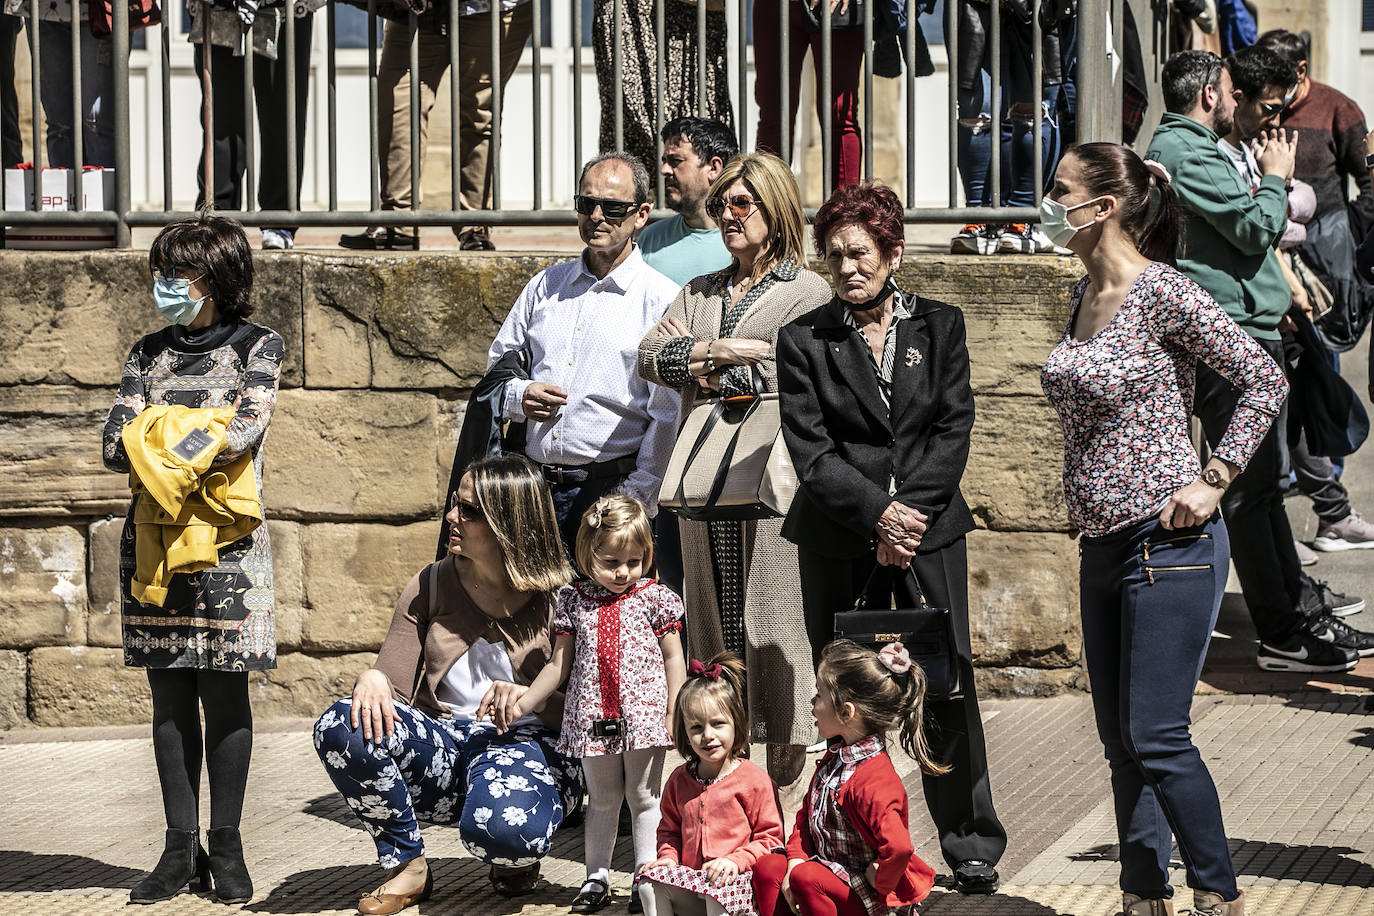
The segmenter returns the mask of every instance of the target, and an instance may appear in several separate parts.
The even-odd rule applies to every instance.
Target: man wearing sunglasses
[[[660,482],[674,443],[677,393],[641,380],[635,371],[638,343],[656,325],[680,287],[647,264],[633,238],[649,219],[649,176],[645,166],[629,154],[611,151],[584,165],[575,199],[579,232],[586,246],[579,258],[548,268],[533,277],[517,299],[489,351],[488,369],[508,351],[523,349],[530,355],[530,380],[513,379],[506,384],[501,411],[506,419],[527,424],[526,455],[542,466],[553,495],[561,533],[571,552],[581,515],[600,495],[619,490],[639,498],[654,515]]]

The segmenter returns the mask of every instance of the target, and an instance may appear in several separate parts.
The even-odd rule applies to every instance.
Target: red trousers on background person
[[[859,95],[864,47],[862,30],[831,32],[831,101],[823,98],[820,64],[822,34],[807,32],[803,25],[805,18],[799,0],[788,2],[789,30],[788,61],[788,113],[781,111],[780,74],[782,49],[779,35],[780,15],[778,0],[758,0],[753,7],[753,28],[756,72],[755,99],[760,111],[756,134],[756,150],[781,154],[783,127],[789,131],[789,150],[794,151],[796,138],[790,134],[798,111],[802,69],[808,50],[812,53],[815,78],[817,116],[823,122],[833,116],[830,164],[832,188],[858,183],[862,173],[862,137],[859,121]]]
[[[790,883],[792,894],[802,916],[867,916],[866,909],[862,901],[847,884],[820,862],[809,861],[798,865],[793,871]],[[757,907],[761,916],[789,916],[791,910],[781,891],[783,881],[787,873],[787,857],[780,854],[769,854],[757,860],[753,868],[752,877]]]

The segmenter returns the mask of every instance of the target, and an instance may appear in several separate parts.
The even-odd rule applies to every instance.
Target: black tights
[[[253,741],[247,673],[183,669],[147,669],[152,698],[154,751],[168,828],[193,831],[199,827],[199,794],[202,753],[207,765],[210,790],[210,828],[239,826]],[[200,708],[204,708],[204,739],[202,743]]]

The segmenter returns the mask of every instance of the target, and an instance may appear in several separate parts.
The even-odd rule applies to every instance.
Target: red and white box
[[[83,211],[112,210],[114,203],[114,169],[87,167],[77,173],[70,169],[44,168],[37,177],[37,198],[35,202],[35,169],[21,166],[4,172],[4,211],[71,211],[78,174]],[[4,231],[6,248],[33,250],[83,250],[114,247],[114,225],[63,225],[55,224],[11,226]]]

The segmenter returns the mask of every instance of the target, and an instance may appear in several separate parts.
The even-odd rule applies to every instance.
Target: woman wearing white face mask
[[[1168,872],[1172,842],[1176,838],[1199,915],[1240,916],[1245,903],[1236,883],[1215,786],[1189,734],[1191,701],[1227,579],[1230,544],[1217,510],[1223,491],[1251,457],[1277,413],[1288,389],[1281,369],[1203,290],[1173,267],[1182,208],[1162,165],[1142,162],[1126,145],[1095,143],[1072,148],[1061,161],[1041,211],[1046,234],[1078,255],[1089,273],[1073,289],[1068,328],[1043,368],[1042,386],[1061,417],[1065,442],[1064,487],[1070,518],[1082,531],[1080,600],[1085,651],[1099,733],[1110,765],[1120,846],[1124,916],[1164,916],[1173,912]],[[1214,454],[1203,468],[1188,436],[1197,362],[1201,361],[1241,390],[1240,401]]]
[[[247,672],[276,667],[272,562],[267,530],[260,522],[262,446],[275,405],[284,346],[277,332],[245,320],[253,312],[251,250],[239,223],[207,214],[166,226],[150,248],[153,308],[170,324],[133,345],[103,434],[103,459],[107,468],[139,479],[120,541],[124,664],[146,669],[152,696],[154,747],[167,826],[165,851],[153,872],[130,891],[132,903],[149,903],[171,897],[190,884],[224,902],[245,902],[253,895],[238,830],[252,744]],[[200,847],[198,799],[202,753],[210,779],[209,855]],[[210,498],[205,482],[211,476],[227,482],[225,499]],[[199,506],[216,508],[215,525],[201,525]],[[232,522],[220,510],[235,506]],[[172,514],[169,502],[186,510]]]

